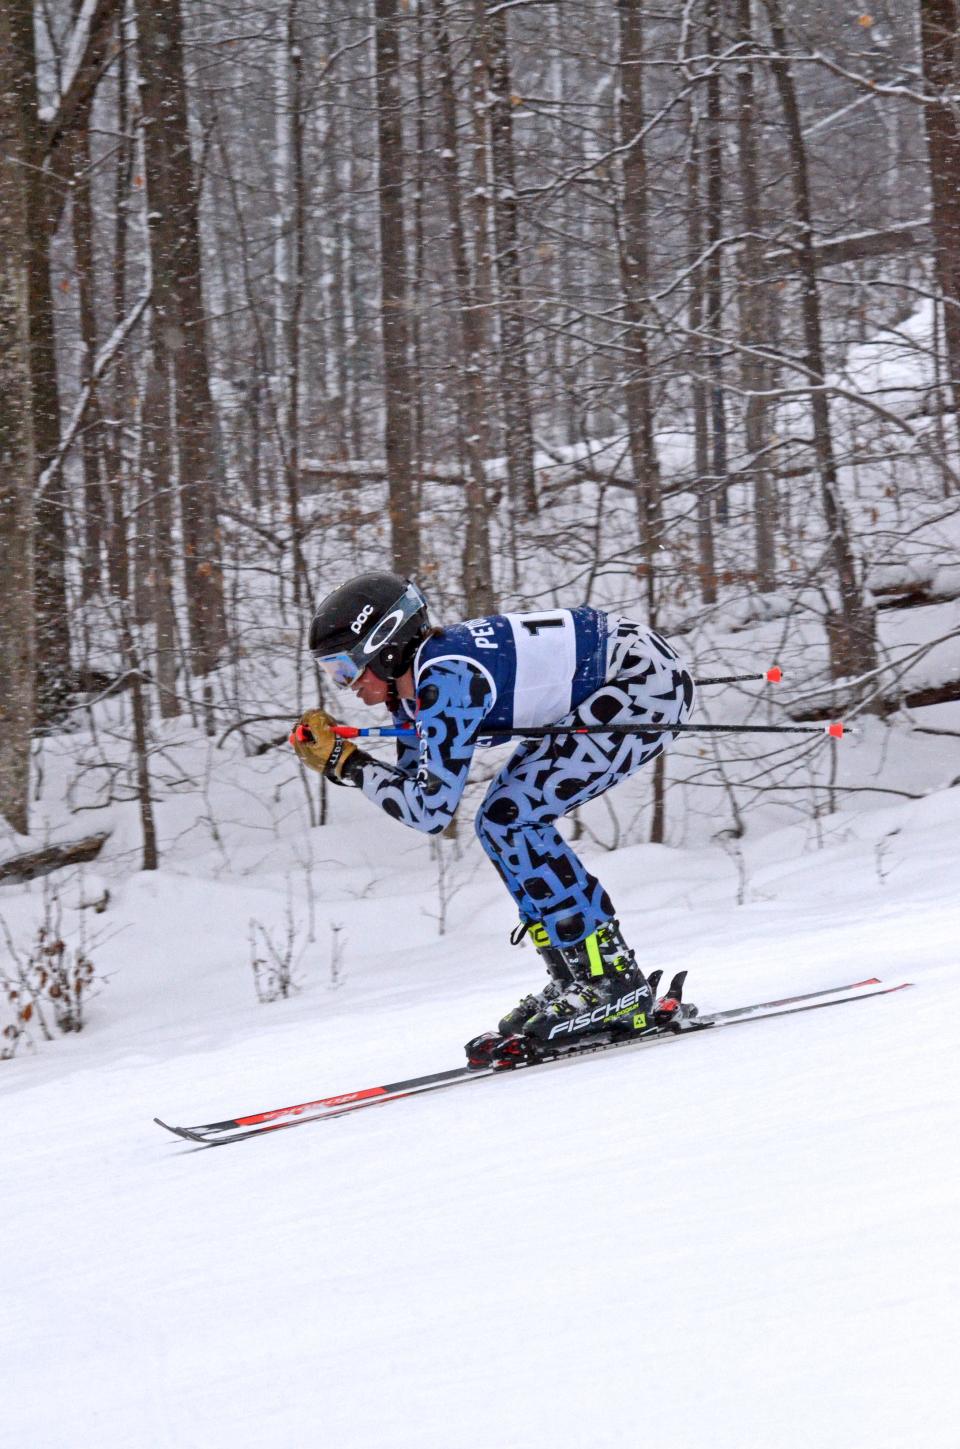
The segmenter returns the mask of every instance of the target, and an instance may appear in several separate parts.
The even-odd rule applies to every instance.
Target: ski
[[[198,1145],[215,1146],[314,1121],[339,1117],[366,1107],[489,1077],[511,1075],[516,1071],[555,1066],[601,1052],[628,1048],[639,1049],[708,1030],[817,1009],[899,991],[912,985],[908,980],[889,984],[872,977],[858,982],[792,995],[685,1019],[681,1027],[656,1030],[637,1036],[594,1038],[581,1044],[545,1053],[541,1059],[504,1068],[491,1066],[474,1069],[466,1066],[331,1096],[291,1106],[189,1127],[173,1126],[156,1117],[153,1121],[178,1137]]]

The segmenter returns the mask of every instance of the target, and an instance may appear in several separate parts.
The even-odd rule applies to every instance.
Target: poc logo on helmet
[[[364,625],[370,616],[374,611],[373,605],[368,604],[362,609],[360,613],[350,626],[351,631],[358,636],[361,632]]]

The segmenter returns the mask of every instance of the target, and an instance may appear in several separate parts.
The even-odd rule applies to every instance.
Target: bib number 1
[[[539,637],[542,631],[557,628],[563,629],[565,624],[565,618],[555,614],[523,618],[522,627],[531,637]]]

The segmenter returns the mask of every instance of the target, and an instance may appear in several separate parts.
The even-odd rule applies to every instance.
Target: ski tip
[[[162,1127],[180,1140],[187,1141],[203,1146],[217,1145],[217,1139],[208,1137],[192,1129],[170,1125],[155,1117],[154,1122]],[[230,1140],[228,1137],[222,1140]]]

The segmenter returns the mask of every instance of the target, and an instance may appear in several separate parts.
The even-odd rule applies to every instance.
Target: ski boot
[[[516,1006],[502,1017],[498,1025],[498,1031],[505,1036],[521,1032],[527,1020],[542,1011],[572,985],[573,978],[562,951],[552,945],[545,929],[541,923],[522,921],[511,935],[511,942],[517,946],[528,933],[547,969],[549,980],[540,991],[527,994]]]
[[[612,1030],[638,1032],[652,1030],[656,1024],[652,1021],[653,993],[631,950],[623,939],[618,921],[613,919],[603,923],[583,941],[562,950],[561,955],[573,979],[570,986],[524,1023],[522,1034],[553,1050],[569,1047],[585,1037],[610,1034]]]
[[[542,923],[522,920],[511,936],[511,944],[518,945],[529,934],[546,966],[549,980],[541,990],[529,993],[499,1020],[497,1031],[483,1033],[465,1044],[468,1066],[474,1069],[503,1066],[510,1067],[533,1059],[523,1044],[521,1033],[527,1020],[542,1011],[572,985],[573,979],[560,950],[553,946]]]

